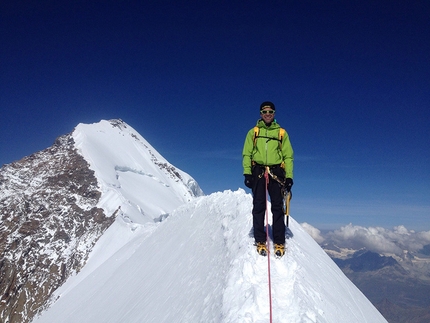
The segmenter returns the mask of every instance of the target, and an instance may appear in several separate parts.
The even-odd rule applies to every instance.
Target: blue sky
[[[295,153],[294,196],[290,213],[300,222],[307,222],[323,230],[349,223],[357,225],[391,227],[402,224],[409,229],[430,230],[430,111],[430,41],[430,4],[426,1],[143,1],[70,1],[19,2],[6,0],[0,3],[0,102],[2,121],[0,129],[0,165],[14,161],[51,145],[57,136],[71,132],[78,123],[93,123],[104,119],[121,118],[133,127],[173,164],[192,175],[207,194],[221,190],[243,188],[241,153],[245,134],[257,122],[260,103],[266,100],[274,102],[277,108],[277,121],[288,131]]]

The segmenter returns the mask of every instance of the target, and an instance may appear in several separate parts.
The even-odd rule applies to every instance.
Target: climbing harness
[[[286,217],[286,221],[285,222],[287,228],[289,225],[289,213],[290,201],[292,197],[292,195],[291,191],[287,191],[285,188],[285,179],[284,182],[280,180],[278,176],[277,176],[271,172],[270,167],[266,166],[266,172],[276,181],[281,185],[281,189],[285,204],[284,211]]]

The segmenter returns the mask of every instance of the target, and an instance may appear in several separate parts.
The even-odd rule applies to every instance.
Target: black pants
[[[265,170],[264,166],[257,165],[253,167],[254,185],[253,190],[253,208],[252,212],[253,216],[253,220],[254,238],[256,242],[266,242],[265,222],[266,202],[266,179],[264,175]],[[283,204],[283,195],[281,189],[281,184],[268,175],[269,181],[267,186],[267,190],[270,196],[272,216],[272,231],[274,244],[285,244],[285,228]],[[271,166],[271,172],[277,176],[282,182],[285,177],[284,170],[279,166]]]

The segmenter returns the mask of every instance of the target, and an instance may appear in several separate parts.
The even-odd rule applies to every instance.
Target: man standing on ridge
[[[274,245],[274,252],[277,257],[282,257],[285,252],[285,229],[283,203],[283,189],[290,193],[293,182],[293,150],[287,132],[275,121],[275,107],[272,102],[266,101],[261,104],[260,109],[260,117],[255,128],[248,130],[243,149],[243,173],[245,177],[244,184],[253,191],[253,208],[252,213],[255,244],[260,255],[266,256],[268,252],[266,242],[266,233],[264,227],[265,222],[266,200],[266,177],[268,178],[267,189],[270,196],[272,216],[272,229]]]

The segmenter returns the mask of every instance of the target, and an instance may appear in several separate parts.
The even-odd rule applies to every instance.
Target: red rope
[[[271,280],[270,259],[269,238],[269,233],[268,210],[268,186],[269,178],[267,168],[265,173],[266,185],[266,245],[267,249],[268,269],[268,278],[269,296],[270,316],[270,323],[272,323],[272,306],[271,285]]]

